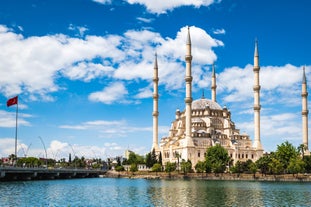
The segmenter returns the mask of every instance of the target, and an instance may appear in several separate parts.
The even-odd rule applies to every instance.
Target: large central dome
[[[222,107],[217,103],[211,100],[203,98],[195,100],[192,103],[192,109],[199,110],[197,109],[202,109],[202,110],[208,107],[211,109],[218,110],[222,110]]]

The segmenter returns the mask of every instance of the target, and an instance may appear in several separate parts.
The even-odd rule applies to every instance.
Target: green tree
[[[192,164],[190,160],[187,161],[187,162],[184,160],[182,160],[181,165],[181,170],[183,171],[184,175],[185,175],[190,172],[192,168]]]
[[[307,149],[307,146],[303,144],[300,144],[297,148],[298,152],[301,153],[302,157],[304,157],[304,154]]]
[[[195,165],[195,169],[197,173],[201,173],[201,174],[203,178],[203,173],[205,172],[206,168],[206,162],[201,161],[197,161],[199,162]]]
[[[157,163],[158,162],[156,153],[154,148],[153,147],[151,154],[152,167],[155,163]]]
[[[283,164],[277,159],[276,158],[272,158],[270,163],[268,164],[269,168],[274,175],[280,174],[283,171],[284,167],[283,169]]]
[[[210,162],[211,163],[212,171],[215,173],[223,173],[226,169],[226,167],[231,159],[229,155],[228,154],[227,150],[220,145],[219,144],[215,144],[217,145],[211,147],[207,149],[206,157],[206,161]]]
[[[158,172],[161,172],[162,171],[162,167],[159,163],[155,163],[152,167],[152,171],[157,173],[155,174],[157,175]]]
[[[297,158],[291,158],[288,166],[287,169],[289,173],[293,174],[293,177],[295,174],[302,173],[304,171],[304,167],[305,163],[304,162],[300,157],[295,157]]]
[[[134,172],[137,172],[138,171],[138,167],[136,163],[132,163],[130,167],[130,170],[134,176]]]
[[[134,164],[145,164],[144,158],[141,156],[133,152],[130,152],[128,160],[126,160],[122,163],[125,164],[129,165]]]
[[[278,159],[283,166],[283,169],[286,170],[289,164],[291,158],[297,158],[298,155],[299,157],[299,153],[297,149],[291,144],[287,141],[283,143],[282,144],[277,146],[277,150],[275,154],[277,159]]]
[[[195,164],[195,169],[197,173],[201,173],[205,172],[206,167],[205,166],[205,162],[202,161],[198,161],[196,165]]]
[[[212,171],[212,165],[210,160],[205,160],[205,172],[207,173],[211,173]]]
[[[162,154],[160,150],[158,161],[158,162],[162,167]]]
[[[249,169],[251,173],[252,173],[254,178],[255,178],[257,170],[258,169],[256,163],[253,162],[249,164]]]
[[[269,164],[271,161],[271,157],[270,155],[266,155],[261,157],[256,161],[256,164],[261,173],[265,175],[268,173],[269,173]]]
[[[305,164],[305,167],[304,165],[305,172],[310,173],[311,173],[311,156],[305,156],[304,155],[303,160]]]
[[[151,168],[153,166],[151,158],[151,153],[147,153],[146,156],[146,167]]]
[[[232,169],[230,169],[232,173],[237,173],[239,177],[240,173],[244,172],[243,171],[242,161],[241,163],[241,161],[237,161],[233,167],[230,168]]]
[[[169,175],[170,178],[171,176],[171,172],[175,171],[176,169],[176,163],[166,162],[165,167],[165,173],[166,171]]]

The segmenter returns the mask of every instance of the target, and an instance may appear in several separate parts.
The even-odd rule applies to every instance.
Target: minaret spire
[[[260,139],[260,112],[261,108],[260,101],[260,89],[261,87],[259,81],[259,74],[260,68],[259,63],[258,44],[257,38],[255,42],[254,62],[254,66],[253,70],[254,74],[254,84],[253,88],[254,94],[254,146],[258,151],[258,149],[261,150],[262,148],[261,142]]]
[[[153,97],[153,114],[152,112],[153,118],[153,140],[152,149],[156,149],[154,150],[157,151],[159,150],[158,141],[158,114],[159,116],[158,107],[158,96],[159,98],[158,91],[158,80],[159,82],[158,73],[158,69],[157,54],[155,53],[154,71],[153,78],[153,84],[154,88]]]
[[[215,102],[216,102],[216,87],[217,89],[216,80],[215,69],[215,65],[213,62],[212,69],[212,83],[211,87],[212,93],[212,101]]]
[[[191,109],[192,101],[192,81],[191,64],[192,60],[191,49],[191,45],[190,30],[188,26],[187,42],[186,47],[186,54],[185,58],[186,64],[186,74],[185,78],[186,86],[186,95],[185,99],[186,109],[186,121],[185,126],[186,130],[185,134],[186,144],[188,146],[193,146],[193,141],[191,135],[191,129],[192,125],[191,121],[192,117],[192,107]]]
[[[308,105],[307,98],[308,100],[307,82],[305,72],[305,67],[303,67],[303,71],[302,88],[302,94],[301,92],[302,100],[302,135],[303,133],[302,138],[303,144],[306,148],[307,153],[309,153],[308,142]]]

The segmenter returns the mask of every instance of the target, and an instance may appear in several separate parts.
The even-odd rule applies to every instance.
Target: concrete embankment
[[[163,172],[134,172],[136,173],[128,172],[117,172],[111,170],[106,173],[103,177],[116,178],[147,179],[191,179],[214,180],[230,180],[253,181],[268,181],[291,182],[311,182],[311,174],[299,174],[291,175],[293,174],[275,175],[263,175],[258,173],[254,176],[253,174],[235,174],[225,173],[221,174],[207,173],[209,174],[203,173],[188,173],[185,175],[182,173],[174,172],[170,174]]]

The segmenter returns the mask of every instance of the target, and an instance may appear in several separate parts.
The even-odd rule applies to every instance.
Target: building
[[[263,150],[260,138],[260,91],[259,76],[260,68],[259,64],[258,45],[256,40],[255,46],[254,63],[254,85],[253,89],[254,93],[254,128],[255,134],[253,143],[248,134],[241,134],[239,129],[237,129],[231,118],[231,112],[225,107],[220,106],[217,102],[216,91],[216,78],[215,67],[213,66],[211,81],[212,81],[211,88],[212,95],[211,99],[207,99],[203,93],[201,98],[196,100],[192,100],[192,84],[191,63],[192,61],[190,32],[188,28],[187,46],[185,59],[186,63],[186,69],[185,82],[186,86],[185,99],[185,111],[176,110],[175,115],[175,120],[173,120],[169,131],[168,136],[162,138],[158,146],[158,79],[158,70],[157,55],[155,58],[153,83],[154,81],[153,106],[153,143],[152,147],[158,152],[162,152],[162,160],[164,165],[167,162],[178,162],[181,160],[190,160],[194,167],[198,161],[204,161],[206,152],[209,147],[219,144],[227,150],[229,155],[235,162],[239,160],[244,161],[250,159],[254,161],[258,160],[263,154]]]

